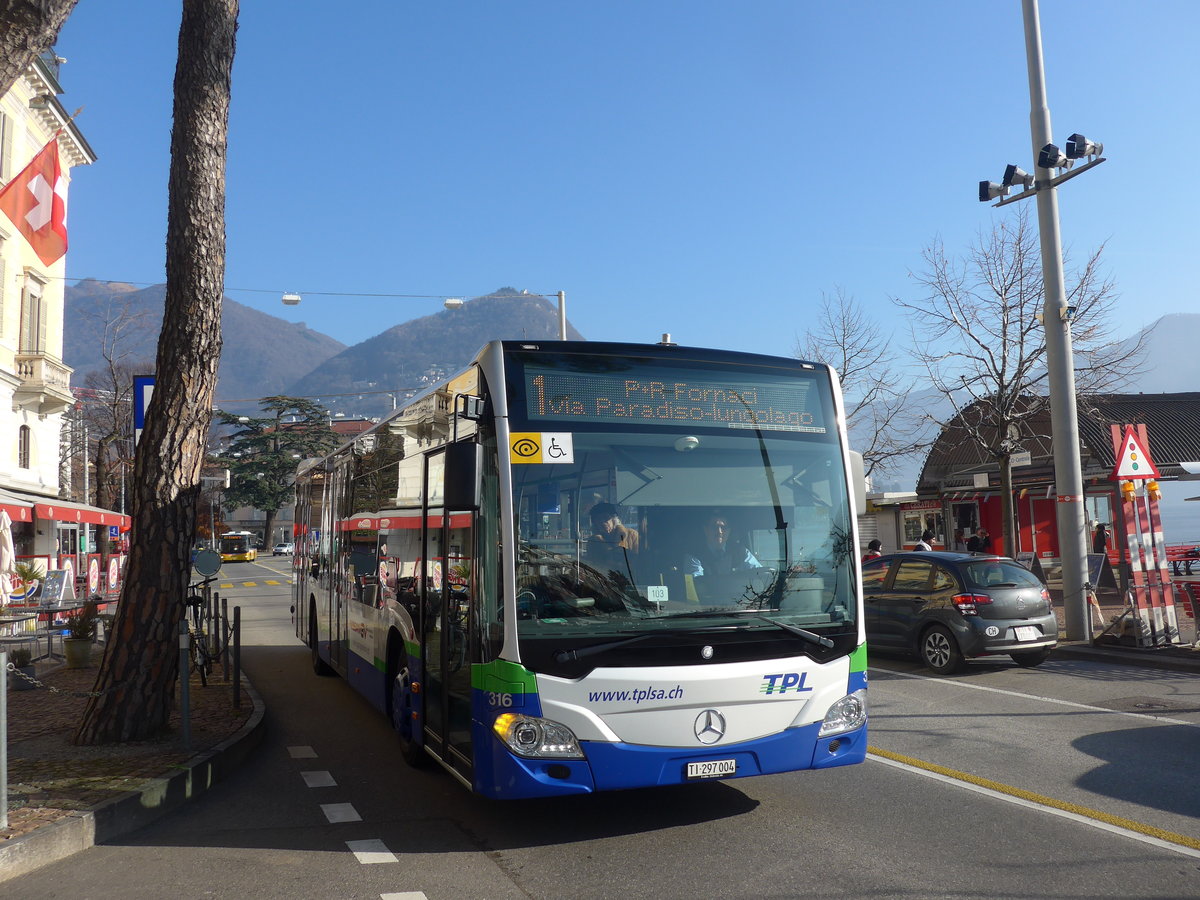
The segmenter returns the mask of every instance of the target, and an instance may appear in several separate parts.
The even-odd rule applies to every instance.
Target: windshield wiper
[[[667,637],[688,636],[696,634],[697,630],[691,629],[685,630],[684,629],[645,632],[626,638],[585,647],[568,650],[559,650],[554,653],[553,657],[556,662],[561,664],[577,660],[655,637]],[[730,631],[735,630],[736,626],[718,626],[708,626],[704,631]]]
[[[831,639],[791,624],[759,615],[753,617],[767,622],[811,642],[827,648],[833,648],[835,645]]]

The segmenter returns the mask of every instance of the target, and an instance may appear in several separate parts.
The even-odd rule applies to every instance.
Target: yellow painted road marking
[[[270,585],[276,585],[276,586],[281,584],[281,582],[276,580],[265,580],[265,584]]]
[[[875,747],[869,745],[868,752],[879,757],[964,782],[1039,805],[1048,807],[1140,834],[1162,841],[1200,851],[1200,840],[1128,819],[991,780]]]

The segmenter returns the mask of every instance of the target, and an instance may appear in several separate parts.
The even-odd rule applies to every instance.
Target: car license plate
[[[736,773],[736,759],[723,759],[698,762],[690,762],[686,764],[686,776],[688,780],[726,777]]]
[[[1014,628],[1016,639],[1019,641],[1027,641],[1038,640],[1041,636],[1041,632],[1034,626],[1018,626]]]

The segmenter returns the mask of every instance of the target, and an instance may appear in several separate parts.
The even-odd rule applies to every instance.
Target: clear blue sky
[[[475,296],[505,285],[541,292],[567,291],[569,319],[589,339],[654,341],[666,330],[679,342],[789,355],[821,296],[841,288],[904,337],[905,326],[888,297],[919,298],[909,276],[934,238],[957,253],[1013,208],[994,210],[975,199],[979,179],[999,180],[1007,162],[1032,169],[1025,53],[1019,0],[868,2],[653,0],[594,2],[452,2],[243,0],[234,77],[228,172],[226,293],[238,301],[311,326],[351,345],[401,321],[441,309],[438,301],[310,297],[293,310],[279,304],[281,291]],[[1110,161],[1059,190],[1064,244],[1082,257],[1107,240],[1106,262],[1123,295],[1119,310],[1130,333],[1165,313],[1195,309],[1194,262],[1199,239],[1187,152],[1200,145],[1200,5],[1190,0],[1074,3],[1042,0],[1049,108],[1059,144],[1074,130],[1104,142]],[[180,3],[166,0],[81,0],[58,41],[66,108],[87,107],[78,122],[100,159],[73,172],[68,276],[162,283],[171,96]]]

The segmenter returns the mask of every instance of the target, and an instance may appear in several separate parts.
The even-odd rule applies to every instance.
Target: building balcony
[[[20,383],[14,392],[13,399],[14,409],[28,409],[43,417],[62,412],[73,405],[74,398],[70,390],[70,377],[74,370],[46,353],[18,353],[15,358],[15,370]]]

